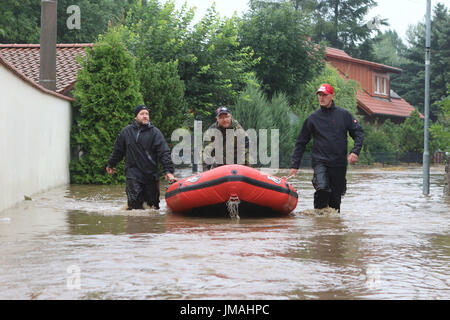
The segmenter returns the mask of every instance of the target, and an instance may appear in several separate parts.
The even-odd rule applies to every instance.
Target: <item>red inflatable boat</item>
[[[181,212],[204,216],[224,216],[228,214],[232,217],[251,217],[273,215],[286,215],[296,208],[298,195],[295,189],[284,179],[269,175],[247,166],[239,165],[224,165],[214,169],[188,177],[178,181],[168,187],[165,196],[168,207],[174,212]]]

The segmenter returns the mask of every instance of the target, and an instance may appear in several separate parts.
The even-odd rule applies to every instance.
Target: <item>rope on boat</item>
[[[240,200],[237,195],[231,195],[229,199],[226,203],[227,209],[229,214],[232,219],[236,219],[238,220],[240,219],[239,214],[239,208]]]

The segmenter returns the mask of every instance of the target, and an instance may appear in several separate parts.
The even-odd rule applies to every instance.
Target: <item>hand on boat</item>
[[[283,176],[282,179],[288,180],[294,177],[296,174],[298,170],[299,169],[294,169],[293,167],[290,171],[289,175],[287,176]]]
[[[167,173],[165,176],[165,179],[169,181],[169,184],[171,184],[175,183],[178,179],[171,173]]]

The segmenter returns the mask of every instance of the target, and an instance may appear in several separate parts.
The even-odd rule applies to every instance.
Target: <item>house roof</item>
[[[363,90],[359,90],[357,94],[357,103],[369,116],[374,115],[382,115],[402,117],[409,117],[411,113],[415,108],[411,106],[408,102],[401,98],[397,98],[385,99],[372,97],[368,93]],[[423,115],[420,116],[423,117]]]
[[[375,97],[370,95],[367,91],[362,88],[358,90],[356,98],[358,106],[370,116],[375,115],[380,115],[398,117],[409,117],[411,113],[416,109],[406,101],[396,94],[391,94],[389,99]],[[386,72],[390,72],[401,73],[401,69],[373,62],[353,58],[343,51],[338,49],[327,47],[326,50],[326,57],[342,61],[353,63],[362,64],[370,67],[373,69],[380,70]],[[338,71],[338,72],[344,79],[349,78],[340,69],[334,66]],[[422,113],[421,116],[423,118]]]
[[[342,50],[334,48],[328,47],[327,47],[325,51],[326,57],[329,58],[336,58],[336,59],[355,63],[369,66],[373,68],[389,72],[397,73],[401,73],[402,69],[382,64],[365,60],[357,59],[350,56],[345,52]]]
[[[0,44],[0,58],[4,63],[9,65],[15,72],[25,80],[34,85],[39,85],[40,61],[40,44]],[[57,44],[56,60],[56,92],[60,94],[65,95],[73,86],[76,81],[78,70],[81,68],[75,58],[80,55],[85,55],[84,51],[86,47],[93,47],[91,42],[86,44]]]
[[[70,101],[74,101],[74,99],[59,93],[55,92],[44,87],[37,82],[35,82],[29,78],[23,73],[13,65],[9,62],[0,54],[0,65],[3,66],[24,81],[30,85],[43,92],[57,97],[66,100]]]

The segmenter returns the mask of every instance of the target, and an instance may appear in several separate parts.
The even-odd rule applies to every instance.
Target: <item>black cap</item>
[[[147,107],[144,105],[137,105],[139,106],[135,107],[134,112],[135,118],[138,115],[141,110],[145,110],[149,111]]]
[[[216,111],[216,116],[220,116],[219,115],[224,113],[227,114],[231,114],[230,110],[226,107],[222,106],[223,107],[219,107]]]

